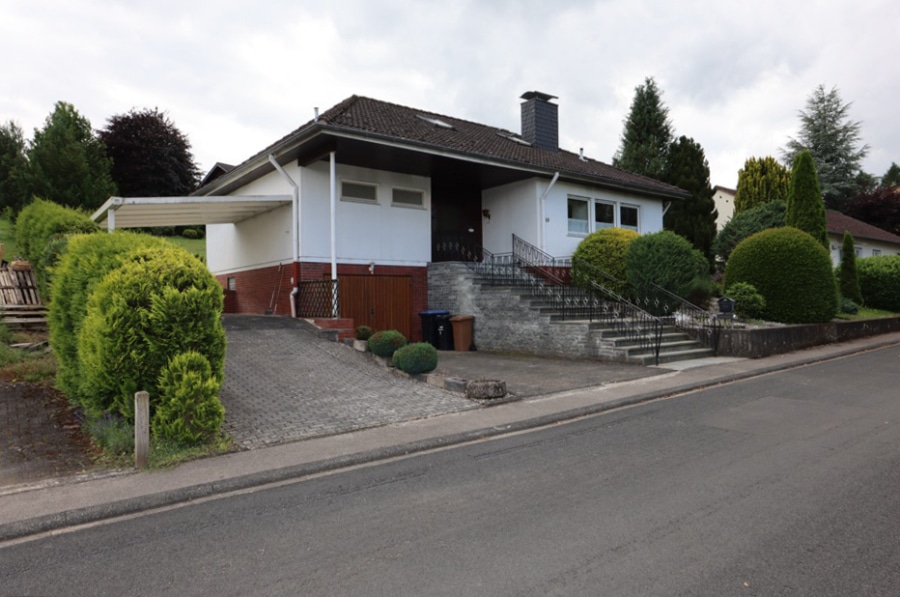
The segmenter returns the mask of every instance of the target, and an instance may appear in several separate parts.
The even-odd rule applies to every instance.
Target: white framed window
[[[424,208],[424,198],[425,194],[422,190],[398,188],[392,188],[392,206],[411,207]]]
[[[619,227],[639,232],[639,208],[637,206],[623,204],[619,206]]]
[[[615,204],[603,201],[595,201],[594,206],[594,231],[606,228],[610,228],[615,226]]]
[[[855,255],[858,257],[862,257],[863,253],[863,247],[858,245],[854,246]]]
[[[878,256],[882,254],[882,251],[879,249],[872,249],[872,256]]]
[[[230,291],[236,291],[236,278],[234,277],[227,277],[226,288]]]
[[[589,207],[589,201],[587,198],[575,197],[569,197],[567,206],[568,218],[568,232],[571,234],[585,235],[589,233],[589,221],[588,217]]]
[[[352,181],[341,181],[341,201],[347,201],[377,204],[377,185],[371,183],[367,183]]]

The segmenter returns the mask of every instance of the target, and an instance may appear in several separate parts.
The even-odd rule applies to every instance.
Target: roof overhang
[[[92,220],[105,227],[109,227],[110,211],[114,213],[112,220],[115,228],[155,227],[162,226],[184,226],[214,224],[236,223],[286,205],[290,205],[292,200],[290,195],[268,195],[264,196],[201,196],[179,197],[135,197],[131,198],[111,197],[95,212],[90,216]]]

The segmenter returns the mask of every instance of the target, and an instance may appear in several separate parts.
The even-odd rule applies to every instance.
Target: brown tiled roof
[[[548,173],[558,172],[564,177],[568,175],[587,180],[601,186],[609,185],[654,193],[675,198],[686,198],[688,194],[677,187],[591,159],[582,160],[577,154],[565,150],[553,151],[533,147],[515,140],[521,138],[517,133],[460,119],[360,96],[353,95],[324,112],[316,120],[310,121],[234,169],[240,171],[242,166],[278,147],[317,128],[326,132],[332,131],[481,159],[501,165],[507,164]],[[451,126],[441,126],[425,119],[436,119]]]
[[[832,210],[826,210],[827,229],[828,233],[842,236],[845,231],[850,232],[854,239],[862,239],[879,241],[888,243],[892,243],[900,245],[900,237],[889,232],[836,211]]]

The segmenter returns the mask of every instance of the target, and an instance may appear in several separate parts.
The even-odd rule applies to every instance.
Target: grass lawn
[[[860,307],[858,312],[855,314],[850,314],[842,313],[837,316],[839,319],[850,320],[859,320],[892,317],[896,316],[899,314],[889,311],[864,307]]]
[[[9,262],[17,253],[18,249],[15,240],[15,231],[14,226],[8,218],[4,217],[0,217],[0,243],[3,247],[3,258]]]
[[[169,237],[163,237],[168,240],[184,248],[193,254],[201,258],[205,264],[206,250],[205,239],[189,239],[178,236],[171,236]]]

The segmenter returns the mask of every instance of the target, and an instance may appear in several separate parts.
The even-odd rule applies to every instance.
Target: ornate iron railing
[[[458,261],[470,263],[483,261],[485,250],[469,238],[453,235],[443,235],[437,238],[433,246],[433,261],[437,262],[454,261]]]
[[[648,302],[653,301],[655,307],[660,309],[676,328],[685,332],[692,338],[698,341],[705,347],[713,349],[714,353],[717,352],[721,329],[721,323],[717,315],[700,308],[695,305],[660,286],[651,282],[653,298],[648,295],[644,300]]]
[[[339,280],[324,280],[318,281],[299,282],[299,291],[296,297],[296,313],[298,317],[306,317],[329,318],[340,316],[339,301]]]

